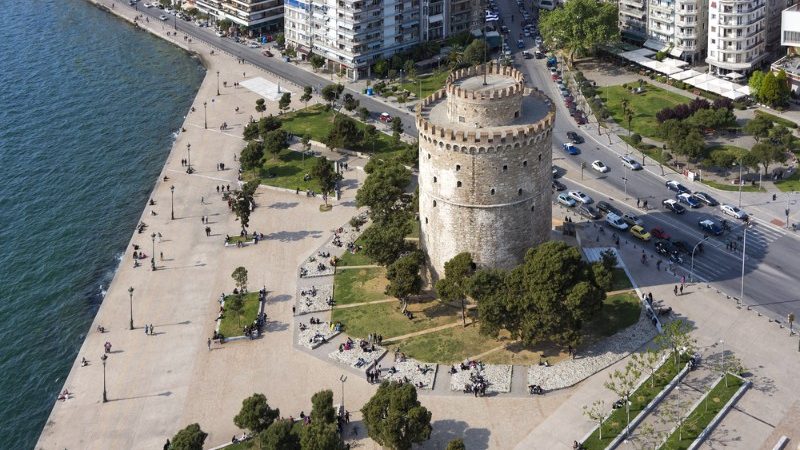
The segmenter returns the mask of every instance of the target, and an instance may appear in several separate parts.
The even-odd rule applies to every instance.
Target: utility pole
[[[746,253],[745,255],[746,247],[746,241],[747,231],[750,225],[746,224],[743,228],[743,237],[742,258],[741,275],[740,294],[738,303],[736,307],[740,307],[743,302],[744,283],[745,267],[745,261]]]

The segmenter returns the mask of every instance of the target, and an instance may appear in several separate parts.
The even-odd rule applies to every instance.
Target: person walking
[[[678,285],[675,285],[674,288],[674,295],[677,296],[678,294]]]
[[[153,324],[150,324],[149,331],[150,335],[154,335],[154,328]]]
[[[680,294],[681,296],[683,295],[683,291],[684,287],[682,284],[679,289]]]
[[[211,340],[209,337],[207,341],[208,350],[210,351],[211,349]]]
[[[149,335],[149,326],[146,324],[144,328],[145,334],[148,335]]]

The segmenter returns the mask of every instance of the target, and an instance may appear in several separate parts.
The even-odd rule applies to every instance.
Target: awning
[[[679,58],[682,56],[683,52],[684,51],[676,47],[674,47],[670,50],[669,54],[674,57]]]
[[[739,79],[744,77],[744,75],[740,73],[736,72],[731,72],[726,75],[726,76],[732,79]]]
[[[701,75],[701,73],[690,69],[691,70],[686,70],[681,72],[670,75],[670,77],[676,80],[685,80]]]
[[[644,44],[644,47],[654,50],[658,51],[662,51],[666,50],[669,46],[669,44],[660,40],[651,38],[646,40]]]

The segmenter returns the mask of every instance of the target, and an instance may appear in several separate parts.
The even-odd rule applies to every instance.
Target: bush
[[[798,128],[798,124],[790,120],[784,119],[778,116],[759,110],[755,110],[755,116],[762,116],[769,119],[774,122],[785,126],[786,127],[794,129]]]

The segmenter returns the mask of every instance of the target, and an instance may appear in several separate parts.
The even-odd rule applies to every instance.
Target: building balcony
[[[644,20],[646,16],[645,12],[637,9],[622,7],[620,7],[619,12],[622,15],[638,19],[640,20]]]
[[[670,25],[674,23],[674,18],[670,16],[664,16],[660,15],[650,14],[649,17],[650,20],[655,22],[662,23],[670,24]]]
[[[670,3],[652,2],[649,5],[651,11],[662,11],[671,13],[674,12],[675,8],[674,9],[674,4]]]

